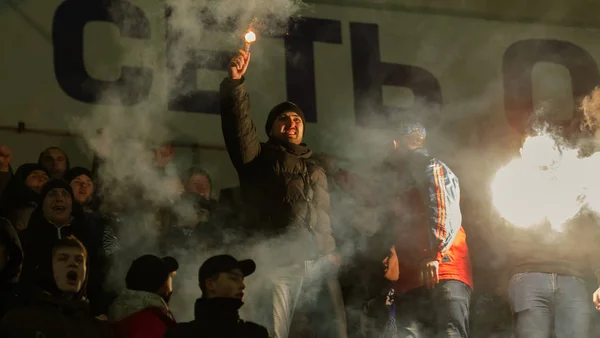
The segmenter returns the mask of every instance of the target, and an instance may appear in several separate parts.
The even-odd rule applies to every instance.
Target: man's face
[[[86,175],[81,175],[73,179],[70,184],[73,190],[76,202],[81,205],[84,205],[90,201],[94,190],[94,184],[92,180]]]
[[[43,202],[43,212],[46,219],[54,224],[61,225],[67,224],[71,220],[72,206],[72,198],[68,191],[62,188],[56,188],[49,191]]]
[[[62,178],[64,175],[67,168],[67,158],[65,153],[61,150],[52,148],[45,151],[42,157],[42,164],[49,173],[52,178]]]
[[[196,193],[202,196],[209,201],[210,198],[210,192],[211,188],[210,183],[208,179],[205,175],[199,174],[192,175],[187,184],[186,191],[192,193]]]
[[[47,173],[41,170],[33,170],[27,177],[25,181],[25,183],[28,187],[34,191],[39,194],[40,193],[43,186],[48,180],[49,178]]]
[[[272,127],[271,132],[271,136],[280,141],[284,142],[288,142],[292,144],[298,144],[302,143],[303,136],[304,132],[304,126],[303,122],[301,118],[297,113],[291,112],[287,112],[279,115],[275,120]]]
[[[53,273],[56,284],[59,290],[66,293],[78,293],[81,289],[85,280],[86,274],[86,262],[83,252],[80,248],[70,247],[62,247],[55,250],[53,257]]]
[[[211,298],[234,298],[243,300],[245,287],[244,280],[244,275],[240,269],[235,269],[228,272],[220,273],[216,279],[207,279],[206,284],[210,299]]]
[[[170,300],[173,293],[173,288],[172,284],[174,276],[176,275],[176,272],[171,272],[169,275],[167,280],[159,292],[159,294],[167,304],[168,304]]]

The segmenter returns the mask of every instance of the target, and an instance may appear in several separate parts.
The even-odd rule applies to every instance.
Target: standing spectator
[[[164,338],[196,338],[225,337],[248,338],[269,338],[267,329],[254,323],[241,320],[237,310],[242,306],[245,288],[244,279],[255,271],[257,265],[251,260],[238,261],[229,255],[219,255],[207,259],[200,268],[198,276],[200,289],[202,290],[202,297],[195,302],[195,320],[188,323],[180,323],[167,330]]]
[[[172,292],[173,294],[172,280],[178,268],[178,262],[172,257],[161,258],[151,255],[145,255],[134,260],[126,276],[127,289],[117,298],[111,306],[108,319],[114,323],[116,338],[162,338],[168,328],[176,324],[168,305]]]
[[[56,179],[58,178],[62,179],[67,171],[70,169],[70,165],[68,157],[65,151],[57,147],[49,147],[43,151],[40,155],[38,159],[38,164],[45,168],[48,173],[50,174],[50,178]]]
[[[19,167],[6,188],[2,197],[2,214],[14,225],[17,230],[23,230],[27,228],[30,217],[33,211],[41,202],[41,197],[40,192],[48,180],[48,175],[45,169],[38,164],[31,163],[24,164]]]
[[[40,264],[57,241],[68,236],[73,235],[83,242],[89,253],[88,261],[92,270],[103,271],[102,263],[102,248],[101,244],[102,238],[92,226],[87,223],[83,212],[77,204],[73,203],[74,197],[71,187],[65,180],[55,179],[48,182],[42,190],[42,204],[33,212],[27,229],[21,233],[21,237],[25,258],[23,268],[22,282],[27,286],[31,284],[36,268]],[[92,272],[90,281],[90,298],[93,304],[102,296],[98,293],[101,275]]]
[[[384,191],[392,193],[385,199],[391,203],[388,222],[398,259],[399,273],[394,287],[396,308],[396,323],[401,336],[414,337],[428,334],[425,328],[433,328],[435,335],[458,337],[467,337],[469,328],[469,307],[472,284],[471,267],[465,232],[462,226],[462,217],[460,207],[460,189],[458,179],[446,164],[435,158],[429,156],[424,146],[426,133],[425,128],[419,123],[405,124],[401,131],[402,137],[396,144],[395,152],[386,160],[384,167]]]
[[[91,213],[97,209],[97,198],[92,174],[90,170],[82,167],[73,167],[66,173],[64,178],[71,186],[73,190],[76,204],[79,204],[86,213]]]
[[[85,168],[79,167],[74,167],[65,174],[65,180],[70,184],[74,194],[74,203],[78,204],[85,213],[86,223],[90,225],[96,232],[95,237],[102,237],[102,247],[105,256],[110,256],[114,253],[119,250],[119,246],[117,237],[111,223],[115,220],[108,215],[99,212],[99,201],[93,176],[91,171]]]
[[[266,301],[260,311],[256,310],[255,314],[265,313],[264,323],[272,328],[276,338],[287,337],[293,316],[303,284],[307,287],[309,281],[316,283],[324,281],[316,277],[316,269],[335,275],[339,263],[329,219],[329,199],[326,175],[317,162],[311,158],[312,152],[302,140],[305,132],[304,112],[292,102],[284,102],[275,106],[269,113],[265,127],[269,140],[265,143],[259,142],[257,130],[251,118],[249,102],[244,76],[250,60],[250,54],[241,51],[231,60],[228,77],[223,80],[220,87],[222,129],[226,146],[232,162],[237,171],[246,206],[247,222],[246,228],[249,236],[267,236],[277,243],[273,256],[280,260],[266,272],[267,281],[259,284],[265,289],[260,293],[272,300],[268,306]],[[341,333],[328,333],[326,337],[345,336],[345,322],[344,309],[333,304],[341,304],[341,295],[331,295],[329,302],[332,309],[325,311],[324,316],[336,316],[337,318],[320,318],[319,322],[330,327],[344,327]]]
[[[0,320],[13,307],[19,303],[19,294],[17,290],[17,284],[19,280],[21,272],[23,259],[23,254],[20,241],[13,227],[8,220],[0,217]]]
[[[12,152],[10,148],[4,145],[0,145],[0,196],[2,196],[4,189],[10,180],[12,176],[12,170],[10,165],[12,158]]]
[[[166,226],[165,233],[161,240],[161,245],[164,252],[170,254],[175,254],[176,257],[201,254],[203,251],[210,250],[219,249],[223,243],[223,235],[222,231],[214,213],[214,205],[212,204],[202,196],[195,193],[184,193],[181,199],[178,203],[182,204],[178,211],[169,210],[170,218],[170,222]],[[183,207],[189,207],[191,210],[184,211]],[[180,207],[176,205],[175,208]]]
[[[185,179],[185,188],[186,192],[198,194],[202,196],[208,201],[212,201],[212,181],[210,175],[204,170],[197,167],[193,167],[187,171]]]
[[[558,338],[577,337],[586,338],[598,335],[590,335],[590,327],[592,316],[592,305],[589,300],[594,301],[598,309],[600,305],[600,287],[591,296],[586,283],[586,278],[596,272],[596,282],[600,282],[600,265],[597,261],[599,255],[598,246],[599,236],[597,216],[589,212],[583,212],[565,225],[564,231],[559,233],[553,231],[548,224],[525,230],[516,228],[508,244],[509,251],[509,266],[508,297],[514,320],[515,338],[545,338],[554,337]]]
[[[71,337],[104,338],[114,337],[108,325],[96,319],[90,314],[85,296],[87,275],[87,252],[82,243],[73,237],[66,237],[56,242],[47,252],[36,273],[36,287],[31,299],[27,304],[17,307],[8,313],[0,323],[0,336],[4,338],[45,337]]]

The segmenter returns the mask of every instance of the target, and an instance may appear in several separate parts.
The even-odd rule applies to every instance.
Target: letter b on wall
[[[403,119],[406,112],[399,108],[384,106],[382,86],[386,85],[390,86],[405,87],[412,90],[416,102],[426,103],[429,108],[425,116],[418,116],[426,124],[431,125],[438,121],[442,103],[442,96],[439,81],[428,71],[419,67],[408,65],[387,63],[381,62],[379,47],[378,27],[376,24],[350,23],[352,66],[354,81],[354,93],[356,120],[357,125],[367,126],[371,125],[382,117],[386,119],[392,117]]]

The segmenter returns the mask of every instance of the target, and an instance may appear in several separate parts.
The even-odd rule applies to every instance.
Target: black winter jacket
[[[221,108],[222,130],[229,155],[237,171],[245,204],[245,216],[244,225],[251,236],[260,234],[281,240],[280,245],[285,247],[286,254],[281,256],[293,257],[296,262],[313,259],[331,253],[335,248],[329,216],[330,200],[325,172],[316,159],[311,158],[312,153],[308,148],[302,153],[294,152],[287,147],[271,140],[265,143],[260,142],[257,131],[250,114],[249,100],[244,80],[231,80],[227,78],[221,83]],[[281,264],[290,264],[282,260]]]
[[[269,334],[266,328],[255,323],[246,321],[239,319],[238,310],[243,304],[241,300],[225,298],[215,298],[211,299],[198,299],[195,304],[195,320],[188,323],[179,323],[172,327],[168,328],[164,338],[214,338],[218,337],[253,338],[268,338]]]

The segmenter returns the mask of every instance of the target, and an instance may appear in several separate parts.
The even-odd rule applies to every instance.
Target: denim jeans
[[[588,338],[592,303],[591,296],[587,290],[585,281],[577,277],[560,275],[549,273],[526,272],[514,274],[509,280],[509,299],[515,322],[515,332],[516,338],[548,338],[554,336],[558,338]]]
[[[308,309],[311,324],[318,338],[346,338],[346,325],[344,309],[339,283],[337,279],[337,268],[326,258],[315,261],[307,261],[302,264],[276,269],[259,280],[254,280],[255,285],[248,288],[247,304],[240,310],[241,318],[253,321],[266,327],[273,338],[287,338],[290,333],[290,327],[297,307],[301,304]]]
[[[469,309],[471,293],[471,288],[463,282],[452,280],[442,280],[432,291],[423,287],[413,290],[401,295],[397,295],[395,299],[396,309],[396,323],[399,338],[459,337],[464,338],[468,337],[469,325]]]

